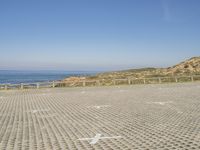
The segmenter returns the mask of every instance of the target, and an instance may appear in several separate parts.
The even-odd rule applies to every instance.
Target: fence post
[[[8,89],[8,85],[5,85],[5,90],[7,90]]]
[[[112,81],[115,86],[116,84],[116,82],[114,78],[113,81]]]
[[[143,82],[145,85],[146,83],[145,78],[144,77]]]
[[[39,89],[39,85],[40,86],[38,82],[37,84],[37,89]]]
[[[83,85],[85,88],[86,84],[86,81],[84,79],[83,81]]]
[[[178,81],[177,77],[175,77],[175,81],[177,84]]]
[[[162,82],[161,78],[159,78],[159,84],[163,83]]]
[[[21,83],[21,87],[19,88],[24,89],[24,87],[23,83]]]
[[[55,86],[55,82],[53,81],[52,86],[54,89]]]
[[[194,79],[192,75],[191,77],[191,81],[194,82]]]
[[[130,86],[131,82],[130,78],[128,78],[128,79],[128,83]]]
[[[98,79],[96,82],[97,86],[100,86],[100,81]]]

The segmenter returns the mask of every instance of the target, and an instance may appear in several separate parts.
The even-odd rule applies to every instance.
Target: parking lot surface
[[[0,92],[0,150],[113,150],[137,150],[171,150],[175,149],[180,150],[200,150],[200,82],[196,83],[168,84],[142,85],[126,86],[98,87],[72,88],[31,89],[33,90],[9,90]]]

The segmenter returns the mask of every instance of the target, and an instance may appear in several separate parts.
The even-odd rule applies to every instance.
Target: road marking
[[[103,108],[112,107],[109,105],[97,105],[93,106],[89,106],[86,108],[94,108],[98,109]]]
[[[156,104],[164,106],[164,105],[170,109],[176,111],[178,113],[183,113],[183,112],[179,110],[179,109],[174,106],[170,105],[170,104],[174,102],[171,101],[167,101],[169,102],[146,102],[149,104]]]
[[[119,90],[119,92],[125,92],[125,90]]]
[[[97,143],[99,140],[104,139],[112,139],[123,138],[121,136],[117,136],[107,137],[101,137],[101,134],[96,134],[94,138],[82,138],[77,140],[82,141],[90,141],[89,145],[90,144],[93,145]]]
[[[165,102],[147,102],[148,104],[152,104],[165,105],[170,103],[174,103],[172,101],[169,101]]]
[[[39,111],[37,110],[33,110],[32,113],[37,113]]]
[[[169,105],[168,108],[172,110],[174,110],[178,113],[184,113],[181,111],[177,108],[175,106]]]
[[[85,94],[87,92],[83,91],[82,90],[81,94]]]

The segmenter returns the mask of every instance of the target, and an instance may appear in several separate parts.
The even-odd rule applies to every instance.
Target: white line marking
[[[87,92],[83,91],[82,90],[81,94],[85,94]]]
[[[174,110],[178,113],[184,113],[181,111],[177,108],[175,106],[169,105],[168,108],[172,110]]]
[[[174,102],[171,101],[167,101],[169,102],[146,102],[149,104],[156,104],[164,106],[164,105],[170,109],[176,111],[178,113],[183,113],[183,112],[179,110],[179,109],[174,106],[170,105],[170,104]]]
[[[33,110],[32,113],[37,113],[39,111],[37,110]]]
[[[119,92],[125,92],[125,90],[119,90]]]
[[[103,108],[112,107],[109,105],[98,105],[94,106],[89,106],[86,108],[94,108],[98,109]]]
[[[96,134],[96,135],[92,140],[90,143],[91,144],[96,144],[99,140],[101,138],[101,134]]]
[[[147,102],[148,104],[152,104],[165,105],[170,103],[174,103],[172,101],[169,101],[165,102]]]
[[[82,141],[90,141],[89,145],[90,144],[93,145],[97,143],[100,139],[112,139],[123,138],[121,136],[117,136],[107,137],[101,137],[101,134],[96,134],[94,138],[82,138],[77,140]]]

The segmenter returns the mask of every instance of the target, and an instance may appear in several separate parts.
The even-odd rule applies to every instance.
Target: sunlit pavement
[[[27,149],[34,150],[38,149],[43,150],[77,150],[91,150],[95,149],[100,150],[122,149],[120,150],[136,149],[145,150],[149,149],[156,150],[154,149],[163,150],[172,149],[183,150],[200,149],[200,83],[196,83],[142,85],[126,86],[100,87],[41,89],[25,90],[16,90],[0,91],[0,150],[10,150]]]

